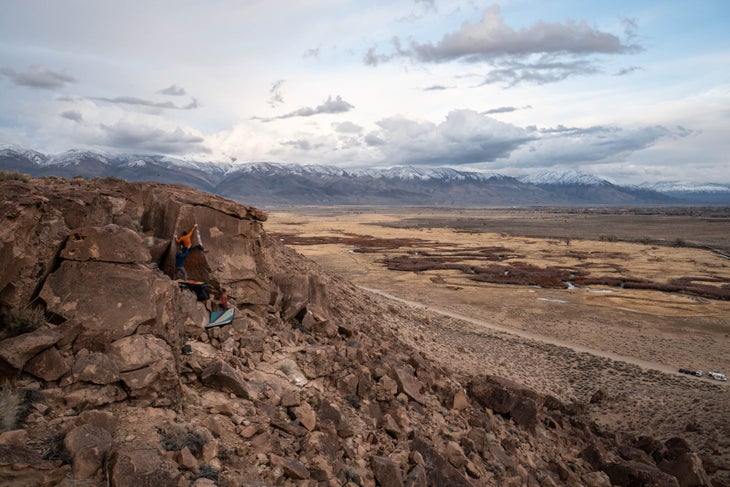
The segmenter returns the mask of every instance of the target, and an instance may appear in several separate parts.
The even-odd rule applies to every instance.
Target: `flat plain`
[[[469,375],[492,374],[507,377],[564,400],[586,403],[590,417],[599,425],[620,433],[654,436],[664,440],[676,435],[687,438],[704,456],[715,478],[730,479],[730,387],[707,378],[707,371],[730,373],[730,208],[502,208],[480,209],[329,207],[299,207],[270,210],[265,230],[330,271],[390,302],[392,311],[412,317],[400,336],[430,358],[466,380]],[[706,372],[702,378],[678,374],[679,367]]]

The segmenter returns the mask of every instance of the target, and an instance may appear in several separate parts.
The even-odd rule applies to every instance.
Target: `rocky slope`
[[[681,439],[632,438],[603,431],[585,418],[583,405],[565,403],[503,378],[488,376],[461,377],[433,364],[399,338],[399,327],[412,316],[326,273],[264,233],[265,213],[185,187],[74,178],[0,182],[0,304],[3,318],[0,342],[0,369],[4,382],[0,391],[0,485],[163,486],[325,485],[330,486],[517,485],[712,485],[701,458]],[[232,325],[205,329],[212,304],[172,281],[171,237],[198,223],[206,252],[194,250],[185,264],[190,277],[208,283],[214,294],[225,287],[237,312]]]

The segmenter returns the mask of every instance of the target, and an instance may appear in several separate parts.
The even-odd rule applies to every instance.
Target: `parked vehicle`
[[[727,378],[725,374],[710,371],[707,376],[715,380],[722,381],[727,381]]]
[[[678,371],[681,373],[690,375],[694,375],[698,377],[704,376],[703,375],[703,371],[699,370],[697,371],[689,369],[681,368]]]

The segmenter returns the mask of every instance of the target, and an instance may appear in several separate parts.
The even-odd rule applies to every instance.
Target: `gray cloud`
[[[626,160],[632,153],[649,148],[666,139],[677,139],[689,136],[694,133],[683,127],[668,128],[662,125],[658,125],[628,129],[614,126],[571,127],[559,126],[551,128],[542,128],[535,131],[540,136],[509,160],[509,167],[548,167],[556,165],[567,165],[578,167],[588,164],[611,164]]]
[[[115,98],[99,97],[91,97],[88,99],[114,104],[133,105],[158,109],[189,110],[198,108],[198,104],[197,99],[193,98],[191,100],[187,105],[179,106],[169,101],[163,102],[155,102],[131,96],[120,96]]]
[[[386,141],[376,134],[377,133],[372,132],[365,136],[365,142],[367,146],[374,147],[382,146],[386,144]]]
[[[269,97],[268,104],[273,107],[277,106],[279,104],[283,103],[283,96],[281,92],[281,88],[285,81],[283,80],[278,80],[274,82],[269,90]]]
[[[479,112],[484,115],[504,113],[509,113],[523,109],[533,108],[529,105],[521,107],[509,107],[505,106],[486,110],[486,111]]]
[[[498,5],[487,8],[480,22],[473,23],[464,22],[459,30],[447,34],[438,42],[434,44],[412,42],[410,48],[402,53],[424,62],[441,62],[459,60],[471,62],[491,60],[497,57],[519,55],[542,54],[566,54],[583,55],[599,53],[604,54],[614,54],[640,51],[640,46],[636,44],[626,45],[615,35],[597,30],[589,26],[585,21],[577,22],[570,20],[564,23],[551,23],[540,21],[527,28],[515,30],[505,24]]]
[[[346,133],[353,134],[362,133],[363,127],[359,125],[352,122],[347,121],[345,122],[341,122],[333,123],[332,126],[336,132],[341,133]]]
[[[160,90],[157,92],[164,95],[173,96],[182,96],[186,95],[186,91],[183,87],[179,87],[175,84],[174,84],[166,88]]]
[[[316,47],[318,48],[311,48],[306,50],[303,55],[304,58],[318,58],[320,53],[320,47]]]
[[[529,27],[516,30],[505,24],[499,6],[495,5],[485,10],[481,20],[474,23],[464,22],[459,29],[446,34],[436,43],[420,43],[412,40],[406,47],[399,37],[392,38],[390,52],[378,52],[376,47],[369,48],[363,58],[364,64],[374,66],[400,57],[423,63],[442,63],[458,61],[469,63],[488,63],[495,68],[485,77],[484,84],[504,83],[510,87],[523,82],[542,84],[560,81],[570,76],[592,74],[600,72],[595,62],[583,58],[596,55],[636,53],[644,48],[638,43],[625,43],[616,35],[593,28],[586,22],[569,20],[563,23],[538,22]],[[636,40],[636,21],[624,19],[625,35],[631,41]]]
[[[542,60],[531,63],[513,62],[506,63],[501,67],[490,71],[483,80],[482,85],[489,84],[502,83],[506,87],[512,87],[522,83],[546,84],[561,81],[571,76],[595,74],[601,71],[593,62],[586,60],[579,60],[560,62],[551,62],[544,58]]]
[[[295,111],[276,117],[266,118],[254,117],[254,119],[261,120],[265,122],[296,117],[308,117],[321,114],[334,114],[348,112],[355,107],[341,98],[339,95],[334,99],[330,96],[326,101],[314,108],[308,107],[301,108]]]
[[[392,117],[378,122],[380,130],[368,134],[365,140],[369,146],[380,146],[386,163],[391,164],[435,165],[459,165],[489,162],[506,156],[536,137],[525,130],[480,114],[472,110],[454,110],[448,114],[444,122],[437,124],[416,121],[401,117]]]
[[[66,83],[71,83],[76,81],[76,79],[67,74],[54,71],[46,67],[37,65],[32,65],[27,71],[23,73],[15,71],[13,68],[7,67],[0,68],[0,75],[4,76],[11,80],[15,85],[36,89],[43,89],[47,90],[63,88]]]
[[[623,68],[612,75],[617,76],[622,76],[627,75],[640,70],[643,70],[643,68],[638,66],[632,66],[624,68]]]
[[[102,131],[102,136],[93,143],[123,150],[127,152],[139,152],[169,154],[208,153],[211,151],[203,145],[204,139],[199,136],[185,132],[179,127],[173,131],[169,132],[156,127],[147,126],[136,124],[118,123],[114,126],[103,124],[98,125]]]
[[[422,89],[424,90],[422,91],[440,91],[449,89],[448,87],[441,85],[433,85]]]
[[[78,123],[82,122],[83,118],[82,113],[76,110],[69,110],[61,113],[60,116]]]
[[[300,139],[296,140],[292,140],[283,142],[282,145],[293,147],[300,150],[305,151],[309,151],[313,149],[312,144],[308,140],[304,139]]]

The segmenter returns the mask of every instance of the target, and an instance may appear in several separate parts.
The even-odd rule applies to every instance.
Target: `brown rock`
[[[354,431],[349,422],[345,420],[338,406],[330,401],[326,400],[320,404],[317,412],[318,420],[319,422],[328,421],[332,422],[339,437],[345,438],[353,435]]]
[[[127,399],[127,394],[122,388],[116,385],[106,385],[104,386],[92,386],[80,388],[66,393],[63,399],[68,407],[76,407],[82,405],[99,406]]]
[[[452,408],[458,410],[465,410],[468,406],[468,397],[466,393],[463,389],[459,389],[454,395],[452,404]]]
[[[201,380],[206,386],[226,392],[229,392],[246,399],[254,398],[247,384],[228,363],[221,360],[215,360],[203,370],[200,377]]]
[[[454,467],[459,468],[463,467],[467,464],[468,460],[463,450],[459,444],[453,441],[449,441],[446,445],[445,451],[445,455],[448,460]]]
[[[579,453],[579,457],[588,462],[594,469],[598,470],[602,469],[605,464],[608,463],[609,456],[605,448],[601,443],[594,441]]]
[[[611,487],[611,480],[605,472],[600,471],[598,472],[590,472],[584,473],[581,477],[581,483],[587,487]]]
[[[428,485],[427,481],[426,470],[423,464],[416,464],[409,472],[404,483],[405,487],[425,487]]]
[[[458,470],[453,466],[435,449],[431,446],[420,436],[416,436],[412,444],[412,450],[419,453],[423,458],[429,485],[440,485],[454,487],[472,487],[473,484]]]
[[[496,413],[509,416],[518,424],[524,427],[532,429],[536,426],[542,401],[540,397],[536,392],[513,381],[504,378],[493,376],[485,376],[474,379],[469,386],[469,391],[472,397],[483,406],[490,408]]]
[[[79,415],[76,422],[77,425],[86,424],[106,430],[113,435],[116,431],[117,425],[117,421],[113,413],[108,411],[94,410],[86,410]]]
[[[111,487],[137,487],[144,486],[167,487],[178,487],[181,476],[177,464],[165,458],[156,450],[151,448],[139,449],[130,449],[124,448],[114,452],[109,463],[110,471],[109,475]]]
[[[21,369],[28,361],[39,353],[49,348],[59,341],[62,337],[61,333],[45,328],[39,328],[39,329],[0,341],[0,358],[16,369]]]
[[[287,390],[282,393],[281,398],[281,406],[285,407],[289,407],[298,406],[300,403],[299,393],[294,390]]]
[[[0,482],[4,485],[15,487],[57,485],[69,474],[70,468],[58,468],[53,462],[43,459],[39,452],[24,445],[8,445],[0,444]]]
[[[175,361],[170,346],[163,340],[152,335],[133,335],[114,341],[110,346],[108,353],[118,368],[120,372],[126,372],[136,370],[152,364],[159,361]]]
[[[604,466],[603,470],[610,478],[612,485],[624,487],[642,486],[645,487],[680,487],[676,478],[661,471],[656,467],[633,461],[623,461],[616,463],[610,463]]]
[[[309,431],[313,431],[316,426],[316,414],[314,410],[308,402],[302,402],[301,404],[293,409],[294,418],[299,421],[299,423]]]
[[[6,431],[0,433],[0,445],[26,445],[28,440],[28,434],[26,430],[22,429],[14,430]]]
[[[712,487],[712,482],[704,469],[702,460],[696,453],[688,452],[683,452],[674,459],[662,461],[658,466],[660,470],[675,477],[681,487]]]
[[[119,372],[117,367],[113,361],[104,353],[89,353],[91,354],[78,355],[72,369],[73,375],[75,380],[90,382],[101,385],[109,384],[119,380]]]
[[[56,258],[68,234],[68,228],[61,212],[49,205],[49,198],[43,195],[34,185],[20,182],[9,182],[2,185],[0,205],[0,214],[3,218],[0,228],[0,304],[10,307],[17,308],[24,306],[31,300],[38,284],[44,280],[55,264]]]
[[[48,382],[57,380],[69,371],[69,365],[57,349],[53,347],[42,352],[31,359],[25,365],[24,370],[35,376]]]
[[[310,477],[310,473],[304,465],[303,463],[296,459],[288,457],[282,457],[272,453],[269,456],[269,460],[272,467],[281,467],[286,477],[296,480],[305,480]]]
[[[76,229],[71,233],[61,254],[62,259],[81,261],[100,261],[122,263],[151,262],[151,255],[141,236],[133,230],[112,224],[99,227],[85,227]]]
[[[400,428],[394,419],[390,414],[384,414],[381,421],[381,426],[384,431],[394,438],[398,439],[402,436],[402,432]]]
[[[180,450],[179,455],[178,463],[184,468],[193,472],[197,472],[199,469],[198,461],[187,446],[185,446]]]
[[[403,368],[397,367],[395,369],[396,377],[400,390],[406,394],[410,398],[420,404],[425,404],[425,401],[420,391],[424,387],[419,380],[409,371]]]
[[[64,438],[64,446],[71,456],[72,462],[72,469],[74,477],[83,479],[88,478],[94,478],[101,467],[112,447],[112,436],[108,431],[91,425],[85,424],[72,429]]]
[[[381,487],[402,487],[404,486],[401,469],[398,463],[388,458],[374,455],[371,461],[372,470],[376,480]]]
[[[48,277],[41,291],[40,297],[46,302],[48,311],[66,319],[79,319],[87,330],[101,331],[108,330],[112,341],[132,334],[140,324],[157,320],[157,301],[170,300],[170,296],[165,296],[165,292],[169,293],[172,285],[166,277],[164,286],[157,285],[162,278],[154,273],[153,269],[141,266],[133,266],[102,262],[89,262],[63,261],[60,267]]]

